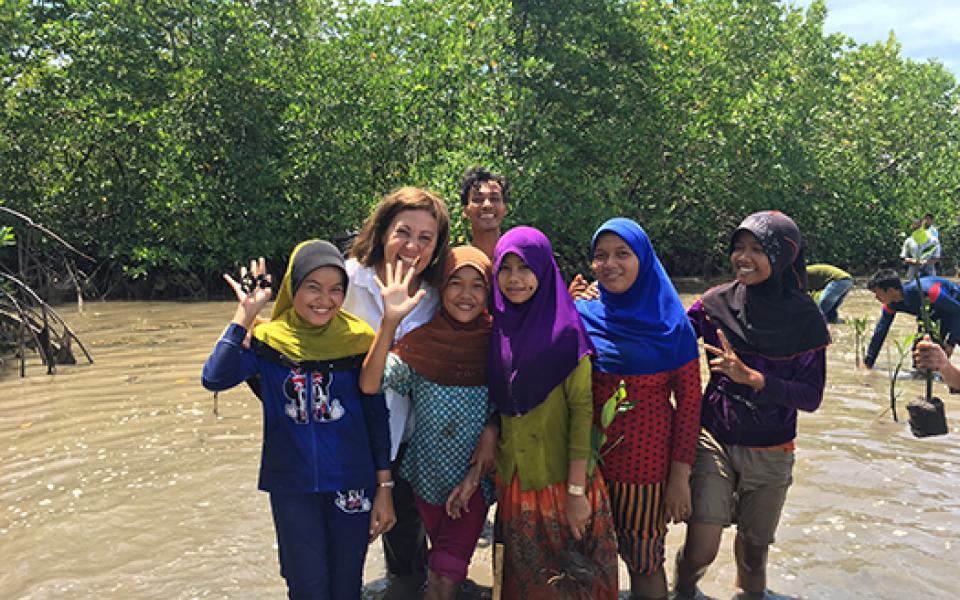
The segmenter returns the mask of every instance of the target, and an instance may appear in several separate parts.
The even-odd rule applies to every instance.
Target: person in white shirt
[[[906,280],[913,280],[917,275],[924,276],[936,276],[936,271],[935,263],[940,259],[940,247],[939,238],[930,234],[928,230],[923,228],[921,219],[915,219],[912,223],[912,233],[905,239],[900,256],[907,268]]]
[[[416,270],[410,284],[412,292],[423,296],[415,309],[404,318],[397,329],[395,341],[412,330],[430,321],[440,302],[436,286],[442,273],[449,240],[449,213],[443,200],[434,193],[416,187],[402,187],[385,196],[373,211],[354,240],[345,265],[350,282],[343,305],[344,309],[367,322],[375,330],[379,328],[383,315],[382,297],[374,279],[386,280],[386,268],[399,262]],[[427,549],[425,531],[416,510],[413,494],[408,483],[399,478],[399,465],[402,458],[402,444],[411,437],[413,425],[409,398],[388,390],[385,395],[390,418],[391,456],[396,484],[394,498],[397,521],[393,536],[382,538],[388,573],[392,576],[395,597],[402,597],[419,588],[425,580],[427,571]]]

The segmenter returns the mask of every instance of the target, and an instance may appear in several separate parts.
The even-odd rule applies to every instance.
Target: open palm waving
[[[384,312],[383,317],[384,322],[396,325],[413,309],[426,294],[426,290],[420,289],[411,295],[410,290],[410,285],[415,273],[416,262],[408,268],[398,259],[395,270],[389,263],[384,265],[384,281],[375,275],[375,281],[379,288],[383,299]]]
[[[223,275],[224,279],[234,291],[239,302],[233,321],[249,330],[253,324],[258,314],[271,298],[272,293],[271,284],[271,276],[266,272],[265,258],[261,257],[250,261],[249,271],[247,267],[241,267],[240,274],[240,282],[228,274]],[[244,285],[244,283],[253,281],[253,285]]]

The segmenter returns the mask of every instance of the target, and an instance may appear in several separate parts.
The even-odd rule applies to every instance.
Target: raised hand
[[[249,329],[262,308],[268,303],[272,296],[271,277],[267,272],[264,257],[250,261],[249,269],[241,266],[239,282],[225,272],[223,276],[228,285],[233,289],[239,303],[234,321]]]
[[[388,262],[384,266],[384,281],[380,280],[379,276],[374,277],[383,299],[384,311],[383,320],[388,323],[397,324],[414,308],[425,295],[427,291],[419,289],[412,296],[409,291],[410,285],[415,273],[416,262],[409,267],[405,267],[403,262],[398,259],[395,270]]]
[[[588,282],[582,275],[578,273],[571,282],[568,287],[568,292],[574,301],[581,299],[588,300],[593,300],[599,298],[599,289],[596,281],[592,282]]]

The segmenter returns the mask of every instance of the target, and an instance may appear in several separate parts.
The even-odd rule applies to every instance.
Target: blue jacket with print
[[[359,368],[329,371],[289,367],[267,359],[253,350],[241,347],[247,329],[232,323],[220,339],[203,367],[202,386],[212,391],[221,391],[236,386],[256,374],[260,375],[264,418],[262,456],[258,489],[271,492],[295,493],[340,491],[372,487],[376,481],[376,471],[390,468],[390,446],[387,408],[382,394],[366,395],[359,390]]]

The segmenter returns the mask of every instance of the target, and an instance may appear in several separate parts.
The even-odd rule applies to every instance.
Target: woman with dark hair
[[[421,283],[436,287],[441,277],[449,239],[449,213],[443,200],[437,195],[427,190],[410,186],[398,188],[384,197],[364,224],[352,244],[348,266],[352,261],[383,276],[385,264],[394,264],[399,259],[410,265],[418,259],[412,284],[420,288]]]
[[[344,302],[344,309],[359,317],[375,330],[380,327],[384,312],[382,296],[375,280],[386,281],[386,265],[395,265],[399,262],[415,271],[410,283],[410,295],[423,291],[423,298],[401,321],[394,334],[393,343],[411,331],[431,321],[440,301],[436,286],[442,277],[449,237],[449,215],[446,205],[437,194],[415,187],[401,187],[384,197],[374,209],[354,241],[346,265],[350,283]],[[385,394],[390,418],[391,456],[396,487],[393,496],[397,520],[392,534],[382,537],[388,573],[395,578],[397,598],[417,590],[425,580],[427,572],[427,550],[425,530],[417,512],[413,492],[409,484],[398,475],[405,445],[413,432],[413,419],[409,397],[388,389]]]
[[[704,393],[701,409],[701,432],[692,479],[692,514],[688,521],[685,545],[677,556],[676,599],[702,598],[695,585],[716,556],[724,528],[736,521],[735,555],[740,600],[765,598],[767,553],[776,531],[792,475],[798,409],[813,413],[822,401],[826,370],[826,348],[830,340],[822,315],[807,291],[807,273],[800,230],[789,216],[777,211],[764,211],[749,215],[731,235],[730,256],[736,279],[708,290],[687,312],[696,333],[704,339],[704,349],[715,356],[709,361],[711,376]]]

